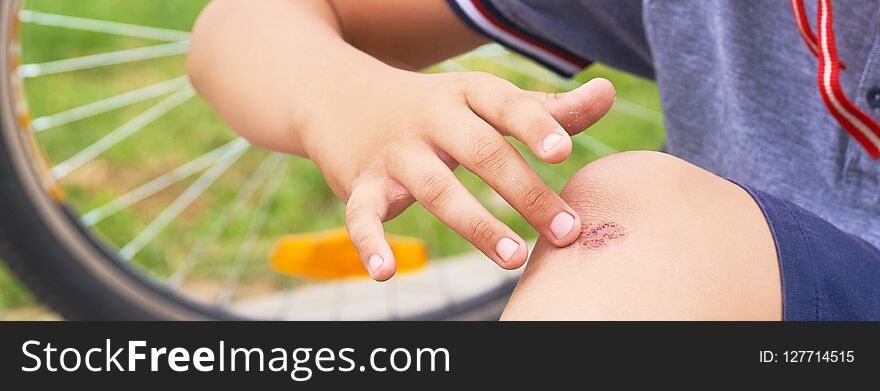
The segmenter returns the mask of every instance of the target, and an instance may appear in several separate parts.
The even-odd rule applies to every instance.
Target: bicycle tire
[[[191,300],[156,282],[125,262],[89,231],[63,201],[53,196],[38,163],[39,151],[26,125],[22,124],[15,98],[19,94],[15,72],[16,60],[12,53],[16,49],[10,46],[18,27],[17,15],[20,5],[19,0],[0,0],[0,196],[0,256],[14,273],[39,299],[66,319],[81,320],[236,320],[241,318],[235,314]],[[503,304],[516,282],[511,280],[472,298],[435,310],[408,317],[415,320],[468,318],[476,314],[500,314],[499,302]]]

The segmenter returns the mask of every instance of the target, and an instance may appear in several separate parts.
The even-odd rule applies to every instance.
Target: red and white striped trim
[[[560,51],[518,32],[496,18],[480,0],[451,0],[456,3],[462,12],[479,28],[489,35],[501,42],[530,55],[568,74],[575,74],[587,66],[587,62]]]
[[[818,46],[816,42],[816,37],[812,31],[805,13],[805,10],[803,6],[803,0],[790,0],[798,28],[806,44],[811,52],[818,57],[819,53]]]
[[[819,50],[816,37],[813,32],[810,26],[806,15],[805,8],[803,4],[803,0],[790,0],[795,16],[796,23],[800,33],[808,48],[818,59],[819,55]],[[840,69],[847,69],[844,63],[840,62]]]
[[[833,28],[833,16],[831,4],[831,0],[819,0],[817,21],[818,37],[814,36],[806,22],[806,18],[798,15],[804,15],[804,7],[803,0],[792,0],[791,2],[801,34],[808,46],[813,42],[817,48],[815,52],[818,58],[818,82],[820,93],[829,111],[845,130],[853,136],[868,152],[874,158],[880,158],[880,124],[852,103],[845,94],[840,84],[839,72],[842,67],[838,57]]]

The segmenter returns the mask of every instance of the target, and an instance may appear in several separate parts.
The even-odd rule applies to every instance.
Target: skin
[[[748,193],[736,185],[677,158],[654,152],[628,152],[603,158],[586,166],[573,177],[561,194],[583,217],[585,224],[605,228],[597,231],[618,235],[591,234],[585,229],[580,239],[568,247],[556,248],[542,239],[537,243],[531,259],[502,316],[505,320],[781,320],[781,284],[774,242],[761,210]]]
[[[526,261],[528,250],[523,239],[488,212],[451,172],[459,163],[483,179],[524,216],[527,221],[556,246],[567,246],[579,236],[580,216],[544,183],[504,136],[518,138],[546,163],[561,163],[572,151],[570,135],[580,132],[604,115],[613,104],[614,90],[608,81],[598,78],[567,94],[549,94],[522,90],[497,77],[482,73],[422,74],[412,71],[473,48],[485,42],[455,16],[444,0],[407,1],[399,0],[349,1],[341,0],[216,0],[199,17],[193,31],[187,68],[194,86],[233,128],[256,145],[309,158],[319,167],[333,192],[347,205],[346,226],[364,264],[375,280],[386,281],[395,271],[394,257],[385,239],[382,222],[394,218],[416,200],[504,269],[516,269]]]

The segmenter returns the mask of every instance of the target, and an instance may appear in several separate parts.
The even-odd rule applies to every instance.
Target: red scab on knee
[[[625,227],[614,221],[605,221],[601,222],[583,222],[581,234],[574,244],[587,249],[594,250],[603,248],[612,243],[622,240],[627,237],[628,233]]]

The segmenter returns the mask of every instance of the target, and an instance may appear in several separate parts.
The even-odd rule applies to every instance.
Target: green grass
[[[194,98],[115,147],[61,182],[69,203],[82,213],[108,202],[128,190],[230,140],[234,136],[203,101]],[[244,272],[245,283],[258,283],[271,288],[289,284],[291,280],[273,274],[265,260],[278,236],[288,233],[309,232],[342,226],[344,208],[328,189],[319,172],[308,161],[293,159],[280,191],[268,206],[270,216],[260,233],[252,258]],[[46,115],[184,74],[184,58],[177,57],[30,79],[25,86],[31,117]],[[166,277],[178,268],[190,249],[209,229],[212,223],[267,154],[262,151],[251,151],[211,188],[210,192],[193,204],[138,255],[133,262],[158,277]],[[24,3],[28,9],[176,29],[187,30],[207,0],[97,0],[79,1],[29,0]],[[42,62],[159,43],[150,41],[24,24],[22,35],[23,63]],[[59,163],[158,102],[160,98],[46,131],[37,136],[49,161]],[[663,144],[664,133],[660,122],[640,119],[616,109],[588,131],[591,136],[617,150],[656,149]],[[95,227],[97,234],[116,248],[129,241],[193,181],[188,180],[105,220]],[[416,204],[386,226],[389,232],[425,238],[433,258],[472,250],[470,245]],[[256,211],[253,205],[234,217],[217,242],[211,244],[192,275],[202,281],[222,281],[241,245],[240,239]],[[615,84],[619,98],[659,112],[656,87],[652,82],[596,65],[575,77],[580,82],[596,77],[606,77]],[[528,239],[536,234],[515,211],[492,199],[492,191],[475,176],[459,168],[458,176],[496,215]],[[556,166],[536,165],[540,175],[557,191],[569,176],[602,153],[577,146],[570,160]],[[0,317],[7,310],[33,305],[35,300],[0,267]],[[553,86],[502,67],[491,61],[476,58],[465,65],[497,74],[526,89],[557,91]]]

